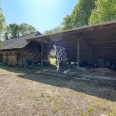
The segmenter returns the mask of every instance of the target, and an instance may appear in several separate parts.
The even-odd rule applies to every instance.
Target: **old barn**
[[[39,32],[33,32],[33,33],[19,37],[7,40],[3,42],[2,46],[0,46],[0,62],[2,62],[12,66],[22,66],[33,65],[39,63],[43,64],[42,63],[42,60],[45,59],[47,59],[47,53],[46,42],[44,41],[40,42],[42,41],[33,41],[27,42],[27,39],[35,37],[41,35],[41,33]]]
[[[107,22],[99,24],[89,26],[85,26],[77,28],[67,30],[62,32],[51,34],[44,35],[40,35],[36,37],[29,39],[28,40],[28,41],[39,40],[44,40],[48,41],[49,45],[48,43],[49,47],[51,44],[60,45],[66,48],[66,52],[68,56],[69,60],[69,62],[77,62],[77,67],[79,67],[79,63],[83,62],[95,65],[96,63],[101,67],[110,67],[113,65],[115,65],[116,59],[116,21],[109,21],[111,22]]]

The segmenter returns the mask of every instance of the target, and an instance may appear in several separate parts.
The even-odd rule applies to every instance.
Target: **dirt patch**
[[[64,78],[56,76],[47,75],[39,73],[39,71],[33,71],[25,69],[21,69],[8,67],[1,67],[0,72],[0,116],[53,116],[96,116],[109,115],[107,114],[114,116],[116,115],[116,91],[112,86],[108,85],[107,86],[101,85],[96,81],[88,81],[78,80],[71,78]]]

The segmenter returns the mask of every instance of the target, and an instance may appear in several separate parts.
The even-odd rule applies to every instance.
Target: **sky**
[[[6,24],[10,24],[15,23],[17,24],[26,23],[33,26],[39,31],[42,33],[43,32],[46,30],[48,30],[60,25],[63,19],[66,15],[71,14],[72,11],[75,5],[77,4],[78,0],[3,0],[2,4],[1,5],[3,12],[4,15],[6,20]]]

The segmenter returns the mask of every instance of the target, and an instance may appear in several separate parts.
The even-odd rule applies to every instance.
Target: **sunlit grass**
[[[71,62],[71,64],[75,64],[75,62]]]
[[[94,107],[92,106],[88,106],[88,112],[92,112],[94,109]]]
[[[50,58],[50,64],[52,65],[56,65],[56,58]]]

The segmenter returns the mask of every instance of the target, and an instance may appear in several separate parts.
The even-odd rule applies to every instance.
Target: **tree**
[[[89,19],[92,11],[95,7],[95,1],[97,0],[79,0],[77,4],[74,8],[73,12],[72,13],[72,20],[74,27],[78,27],[82,26],[90,24],[89,23]]]
[[[56,51],[57,65],[57,71],[59,71],[59,65],[61,61],[67,61],[68,60],[67,55],[65,51],[66,49],[64,47],[60,46],[56,46]]]
[[[87,25],[89,24],[89,20],[91,13],[95,6],[95,1],[97,0],[79,0],[77,4],[75,6],[71,14],[69,15],[65,15],[67,16],[63,19],[62,26],[62,30],[64,30],[78,27],[82,26]]]
[[[11,34],[10,38],[14,38],[19,37],[19,25],[18,25],[14,23],[15,24],[11,24],[9,25],[10,31],[10,36]]]
[[[72,17],[72,15],[66,15],[66,17],[64,19],[63,17],[62,28],[60,29],[65,30],[73,28]]]
[[[1,32],[4,28],[5,24],[5,19],[2,13],[2,9],[0,9],[0,30]]]
[[[116,19],[116,0],[99,0],[96,2],[96,6],[92,12],[91,16],[90,17],[90,24],[94,24],[110,21]]]
[[[5,18],[2,11],[2,8],[0,8],[0,34],[1,38],[2,38],[4,34],[5,22]],[[2,44],[2,40],[0,38],[0,46]],[[0,5],[2,1],[3,0],[0,0]]]
[[[75,6],[71,14],[70,15],[66,15],[65,19],[64,17],[60,27],[60,31],[66,30],[69,29],[78,27],[86,25],[90,24],[89,23],[89,19],[92,11],[95,7],[95,1],[98,1],[96,0],[79,0],[77,4]],[[44,32],[47,34],[53,33],[58,31],[53,31],[57,28],[54,28],[52,29]]]
[[[10,38],[14,38],[24,35],[29,34],[36,31],[36,29],[32,26],[25,23],[23,23],[19,25],[14,23],[15,24],[10,24],[5,27],[4,32],[4,36],[5,40],[8,40]]]
[[[36,29],[31,25],[26,24],[28,23],[23,23],[19,25],[19,32],[21,36],[24,35],[29,34],[36,31]]]
[[[1,36],[4,30],[5,24],[5,18],[3,14],[1,7],[0,10],[0,32]]]
[[[6,26],[4,30],[4,36],[5,40],[8,40],[10,35],[8,34],[10,34],[10,30],[9,26]]]
[[[58,26],[52,29],[48,30],[47,30],[43,33],[45,34],[49,34],[56,33],[61,31],[61,26]]]

